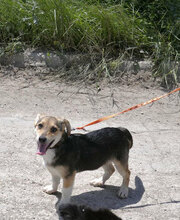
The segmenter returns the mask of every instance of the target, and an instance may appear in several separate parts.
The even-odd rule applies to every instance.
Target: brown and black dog
[[[71,134],[71,127],[68,120],[50,116],[40,115],[38,113],[35,123],[35,128],[37,139],[38,150],[37,154],[42,155],[45,165],[51,174],[52,176],[52,184],[44,189],[45,192],[50,194],[57,191],[61,177],[63,180],[63,185],[61,203],[69,203],[72,192],[73,186],[76,173],[88,170],[94,170],[100,167],[104,168],[104,173],[101,178],[91,182],[91,185],[96,186],[103,186],[113,173],[116,168],[123,178],[123,182],[117,195],[121,198],[126,198],[128,195],[128,189],[130,174],[128,167],[128,162],[129,150],[132,146],[133,142],[131,134],[127,129],[119,127],[120,128],[108,127],[85,134]]]

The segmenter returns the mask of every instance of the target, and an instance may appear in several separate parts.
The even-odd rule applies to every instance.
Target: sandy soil
[[[46,113],[50,115],[65,116],[71,123],[72,127],[80,126],[91,121],[103,116],[123,110],[129,107],[165,93],[161,88],[147,87],[145,88],[141,85],[132,86],[118,85],[100,85],[101,90],[97,90],[95,86],[87,86],[82,82],[71,84],[63,83],[58,80],[53,81],[51,77],[41,78],[35,76],[19,74],[21,75],[12,76],[11,74],[5,75],[1,69],[0,78],[0,132],[1,136],[0,153],[0,211],[1,219],[29,220],[31,219],[42,220],[57,220],[55,209],[60,193],[53,195],[48,195],[42,192],[43,187],[51,181],[49,173],[42,165],[42,158],[36,154],[36,148],[35,137],[33,129],[33,123],[37,113]],[[130,152],[130,156],[129,161],[131,173],[130,188],[129,198],[124,200],[118,199],[116,195],[122,180],[117,172],[108,180],[105,188],[94,188],[88,184],[91,180],[102,175],[102,169],[91,172],[84,172],[77,175],[75,186],[73,191],[72,202],[78,204],[84,204],[94,208],[108,208],[124,219],[179,219],[180,215],[180,123],[180,101],[178,93],[166,98],[165,98],[151,105],[146,106],[124,114],[118,117],[88,128],[89,131],[102,127],[109,126],[123,126],[129,129],[132,133],[134,140],[134,145]]]

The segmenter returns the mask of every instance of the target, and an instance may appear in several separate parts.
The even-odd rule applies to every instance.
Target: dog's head
[[[59,216],[59,220],[86,220],[85,216],[84,215],[84,210],[85,210],[83,206],[79,206],[71,204],[62,204],[57,210],[57,212]]]
[[[35,120],[35,129],[37,137],[36,138],[37,140],[38,150],[37,154],[42,155],[46,154],[46,152],[49,148],[53,148],[61,139],[65,131],[67,134],[69,136],[71,132],[71,128],[70,124],[68,120],[55,117],[38,114]]]

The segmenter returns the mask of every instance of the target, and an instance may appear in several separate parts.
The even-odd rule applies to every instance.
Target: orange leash
[[[122,111],[111,115],[100,118],[81,127],[77,127],[76,129],[83,129],[88,126],[96,124],[109,119],[124,113],[135,109],[146,105],[154,102],[160,100],[160,99],[170,95],[170,94],[174,93],[178,91],[180,91],[180,87],[168,93],[163,95],[150,100],[146,102],[141,103]]]

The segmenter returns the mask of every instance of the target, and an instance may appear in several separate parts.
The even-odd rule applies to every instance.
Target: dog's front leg
[[[56,176],[52,175],[52,184],[45,187],[43,191],[49,194],[51,194],[57,191],[60,181],[60,177],[58,176]]]
[[[60,202],[60,206],[62,204],[68,203],[70,202],[70,198],[72,193],[74,181],[75,179],[75,174],[77,173],[73,172],[73,174],[69,176],[63,178],[63,182],[62,197]]]

